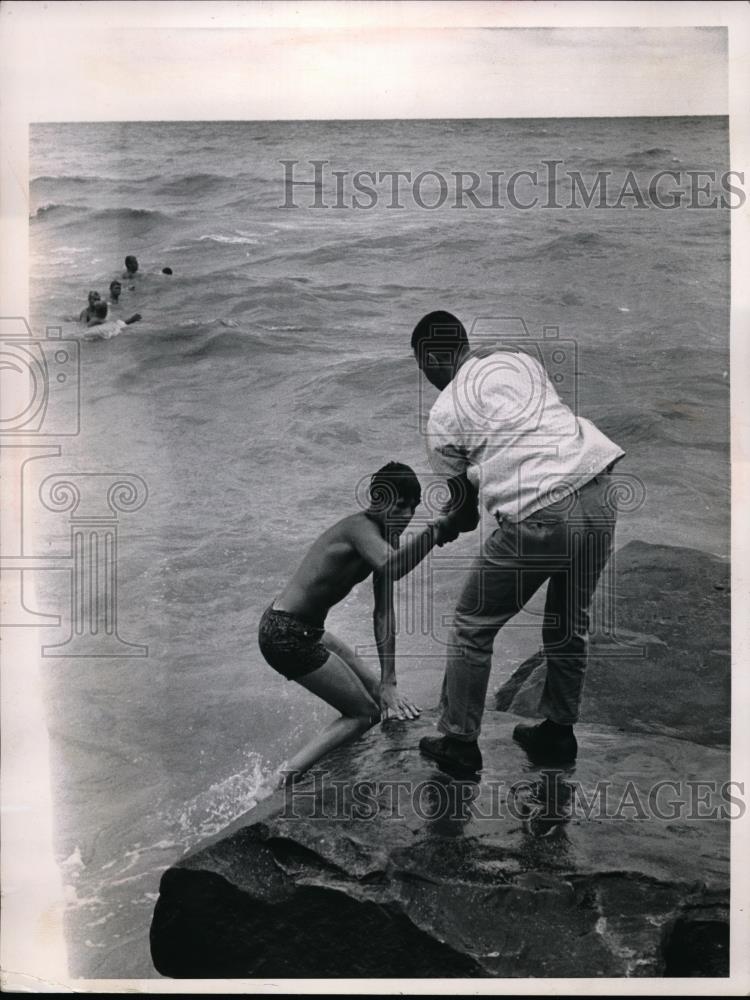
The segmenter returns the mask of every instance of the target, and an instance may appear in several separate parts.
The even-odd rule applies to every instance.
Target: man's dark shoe
[[[466,774],[473,774],[478,772],[482,769],[483,763],[482,756],[476,741],[469,742],[452,738],[448,736],[441,737],[424,737],[420,740],[419,747],[422,754],[436,761],[448,771],[455,771]]]
[[[572,726],[561,726],[549,720],[535,725],[521,723],[514,728],[513,738],[526,752],[534,763],[555,763],[559,764],[570,763],[576,759],[578,747]]]

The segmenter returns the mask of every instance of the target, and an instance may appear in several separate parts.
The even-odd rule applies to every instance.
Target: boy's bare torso
[[[393,549],[385,539],[377,523],[362,512],[341,519],[321,534],[308,551],[293,577],[274,602],[274,607],[297,615],[310,621],[322,623],[330,609],[348,595],[355,586],[365,580],[373,571],[376,562],[384,562]]]

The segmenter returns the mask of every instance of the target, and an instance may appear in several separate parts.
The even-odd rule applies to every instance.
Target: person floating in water
[[[80,323],[88,323],[93,317],[96,304],[101,301],[101,296],[99,292],[91,289],[88,294],[88,305],[80,312],[78,319]]]
[[[410,466],[392,461],[371,476],[368,509],[343,518],[322,533],[309,550],[291,580],[261,616],[258,634],[259,647],[268,664],[288,679],[296,681],[342,714],[273,774],[259,791],[259,799],[290,783],[332,749],[363,734],[382,718],[417,719],[421,710],[397,690],[393,601],[393,583],[413,569],[434,548],[458,537],[449,514],[436,519],[401,548],[399,541],[421,500],[421,484]],[[352,649],[324,628],[329,610],[372,573],[374,600],[373,624],[381,671],[379,681]]]
[[[119,334],[125,327],[141,320],[141,316],[138,312],[126,320],[108,320],[109,309],[107,302],[100,302],[95,305],[94,314],[88,325],[88,331],[84,336],[84,340],[108,340]]]

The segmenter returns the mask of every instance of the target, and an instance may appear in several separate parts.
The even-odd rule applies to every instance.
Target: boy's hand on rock
[[[381,684],[380,693],[381,722],[389,719],[412,720],[418,718],[421,711],[419,707],[415,705],[406,697],[399,694],[395,683]]]

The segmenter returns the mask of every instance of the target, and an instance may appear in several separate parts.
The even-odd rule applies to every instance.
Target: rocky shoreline
[[[578,738],[580,748],[577,766],[561,771],[539,770],[510,738],[519,715],[534,715],[544,661],[533,656],[499,689],[494,712],[488,705],[482,737],[485,766],[480,781],[454,780],[418,754],[418,739],[435,727],[433,711],[414,723],[390,723],[332,754],[291,792],[269,799],[164,873],[151,927],[151,953],[158,972],[171,977],[519,977],[728,976],[729,826],[736,809],[729,796],[729,565],[702,552],[632,542],[617,553],[614,633],[595,639]]]

